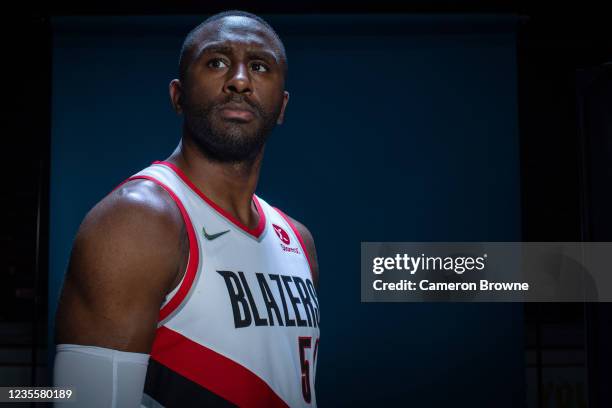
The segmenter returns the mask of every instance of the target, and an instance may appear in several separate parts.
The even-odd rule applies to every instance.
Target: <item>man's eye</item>
[[[253,63],[251,64],[251,68],[253,71],[260,72],[266,72],[269,70],[268,67],[261,63]]]
[[[223,60],[219,59],[214,59],[210,61],[209,61],[207,65],[211,68],[220,69],[218,68],[223,68],[227,67],[227,65]]]

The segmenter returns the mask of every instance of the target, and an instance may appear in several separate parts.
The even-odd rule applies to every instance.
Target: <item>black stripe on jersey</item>
[[[212,407],[217,408],[236,407],[236,405],[215,394],[207,389],[173,371],[151,358],[149,362],[145,384],[144,392],[166,408],[195,407]]]

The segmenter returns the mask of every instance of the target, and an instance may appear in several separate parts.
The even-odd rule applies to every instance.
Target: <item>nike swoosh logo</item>
[[[225,234],[226,233],[230,232],[230,230],[221,231],[221,232],[213,234],[208,234],[203,226],[202,231],[204,236],[207,240],[211,240],[211,241]]]

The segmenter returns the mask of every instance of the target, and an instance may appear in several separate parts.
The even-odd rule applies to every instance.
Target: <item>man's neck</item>
[[[254,228],[258,224],[259,216],[252,199],[257,185],[263,154],[263,149],[252,161],[241,163],[223,163],[211,160],[204,155],[190,139],[184,137],[167,161],[177,165],[187,176],[205,195],[247,227]]]

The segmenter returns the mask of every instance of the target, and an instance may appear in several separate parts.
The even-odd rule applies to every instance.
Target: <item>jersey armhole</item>
[[[289,226],[298,240],[303,252],[309,267],[311,277],[314,281],[312,265],[310,259],[310,255],[306,248],[304,241],[300,233],[297,229],[294,224],[289,218],[286,214],[276,207],[271,207],[276,210]]]
[[[119,185],[118,187],[129,181],[141,179],[153,182],[162,188],[172,199],[181,213],[188,237],[189,247],[188,261],[182,278],[177,287],[168,293],[163,305],[160,310],[158,318],[158,324],[169,317],[181,304],[185,299],[194,283],[199,264],[199,251],[196,234],[190,218],[183,204],[176,194],[165,184],[151,176],[145,175],[137,175],[129,178]]]

